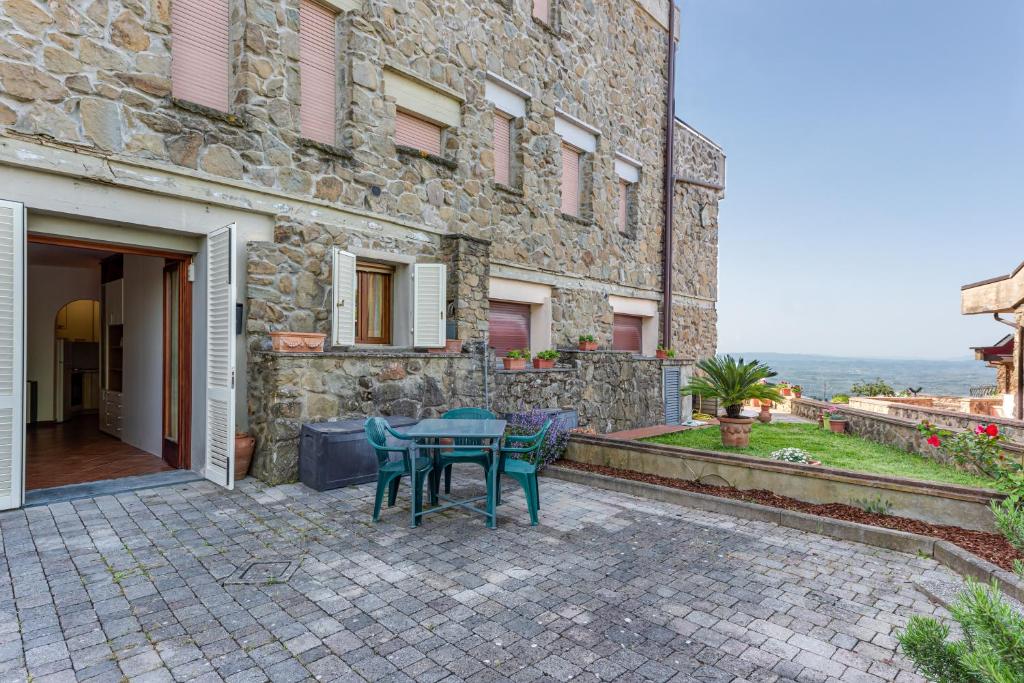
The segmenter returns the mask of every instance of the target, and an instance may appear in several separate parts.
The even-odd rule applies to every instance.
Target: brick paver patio
[[[0,514],[0,680],[276,681],[322,680],[381,681],[735,681],[842,681],[919,680],[896,650],[893,632],[911,614],[937,611],[912,583],[921,575],[957,580],[933,561],[776,527],[543,479],[541,527],[527,527],[521,492],[508,495],[499,530],[487,531],[482,519],[457,511],[429,517],[419,531],[407,529],[407,496],[376,525],[370,522],[372,490],[367,486],[319,494],[297,485],[266,489],[248,479],[233,493],[201,482]]]

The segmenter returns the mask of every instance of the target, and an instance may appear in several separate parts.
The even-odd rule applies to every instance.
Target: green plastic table
[[[486,450],[490,452],[491,464],[488,470],[492,495],[460,500],[440,496],[447,504],[417,512],[415,505],[411,506],[411,527],[417,526],[418,517],[456,507],[460,507],[486,516],[488,528],[496,528],[495,494],[498,476],[497,467],[500,443],[506,427],[506,420],[474,419],[427,419],[401,430],[401,435],[412,442],[410,446],[411,474],[411,491],[418,491],[417,458],[420,450],[429,450],[437,454],[441,448],[457,450],[461,449]],[[489,444],[470,446],[423,444],[425,440],[455,439],[466,438],[489,440]],[[482,510],[471,503],[486,499],[486,510]]]

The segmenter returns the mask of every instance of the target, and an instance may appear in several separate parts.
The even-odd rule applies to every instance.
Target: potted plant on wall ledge
[[[675,357],[675,351],[670,348],[666,348],[662,345],[658,345],[656,352],[656,358],[661,359],[670,359]]]
[[[552,369],[559,357],[559,353],[553,349],[549,349],[537,353],[536,357],[533,360],[533,365],[535,369]]]
[[[823,429],[829,429],[835,433],[845,433],[848,421],[846,417],[840,413],[838,408],[827,408],[822,411],[820,418],[820,423]]]
[[[596,351],[598,347],[596,339],[592,334],[579,335],[578,342],[578,349],[581,351]]]
[[[778,383],[778,388],[782,396],[790,396],[792,392],[791,391],[791,387],[788,381],[782,381]]]
[[[767,365],[756,360],[748,362],[727,355],[723,357],[713,357],[700,361],[697,365],[700,374],[693,377],[682,390],[683,394],[718,400],[720,404],[725,406],[726,416],[719,418],[723,446],[748,448],[753,419],[742,417],[742,403],[750,399],[780,401],[781,397],[777,388],[761,381],[777,375]]]
[[[508,351],[503,359],[504,369],[509,370],[524,370],[526,366],[526,361],[530,359],[531,355],[528,350],[512,349]]]
[[[326,334],[320,333],[311,333],[288,331],[276,331],[270,333],[273,351],[294,353],[309,352],[323,352]]]
[[[802,392],[802,386],[797,384],[792,386],[791,389],[794,398],[801,398]]]

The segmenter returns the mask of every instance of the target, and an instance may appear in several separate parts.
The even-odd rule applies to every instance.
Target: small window
[[[494,114],[493,137],[493,145],[495,176],[497,182],[507,186],[511,185],[512,171],[512,143],[511,139],[512,119],[502,111],[495,110]]]
[[[640,353],[642,348],[642,334],[643,318],[638,316],[619,314],[614,314],[613,323],[613,350]]]
[[[437,156],[442,156],[442,137],[443,127],[399,110],[396,117],[396,126],[395,141],[397,145],[413,148]]]
[[[336,13],[313,0],[301,0],[299,7],[300,30],[299,34],[300,52],[300,122],[301,134],[304,138],[329,145],[334,145],[336,141],[336,91],[337,71]]]
[[[573,216],[580,216],[580,181],[581,151],[567,144],[563,143],[561,147],[561,212]]]
[[[356,268],[356,329],[355,342],[359,344],[373,344],[386,345],[391,344],[392,297],[393,269],[385,265],[359,262]]]
[[[229,111],[230,73],[229,40],[229,6],[227,0],[175,0],[171,4],[171,88],[173,97],[224,112]]]
[[[530,345],[530,329],[531,309],[529,304],[489,300],[489,344],[498,356],[504,356],[510,349],[528,349]]]
[[[550,24],[550,0],[533,0],[533,17],[546,23]]]

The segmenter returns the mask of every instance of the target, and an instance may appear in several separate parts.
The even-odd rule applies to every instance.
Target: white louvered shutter
[[[0,510],[21,507],[24,481],[22,472],[24,435],[23,399],[24,395],[25,313],[24,307],[25,247],[25,214],[23,204],[0,200]]]
[[[682,422],[681,381],[681,367],[666,367],[663,372],[664,415],[665,425],[678,425]]]
[[[442,264],[416,264],[414,268],[414,326],[413,347],[426,348],[444,347],[446,342],[446,321],[445,316],[446,294],[446,267]]]
[[[207,293],[206,455],[205,478],[230,489],[234,487],[235,373],[236,369],[235,348],[235,306],[236,300],[235,225],[231,225],[210,232],[207,242]]]
[[[351,346],[355,344],[356,308],[356,256],[336,247],[333,252],[332,275],[332,296],[334,307],[332,319],[332,346]]]

